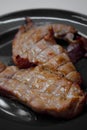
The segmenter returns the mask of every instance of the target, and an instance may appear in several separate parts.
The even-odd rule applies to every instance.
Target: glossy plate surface
[[[82,36],[87,37],[87,16],[80,14],[72,12],[62,10],[44,9],[36,9],[32,10],[25,10],[18,12],[13,13],[5,15],[0,17],[0,61],[1,61],[7,65],[13,65],[11,55],[12,55],[11,50],[12,52],[12,39],[13,39],[15,34],[18,30],[19,27],[25,23],[25,19],[27,16],[31,18],[35,23],[41,25],[41,24],[50,23],[62,23],[74,26],[75,27],[76,27],[79,32],[79,34],[84,35]],[[3,128],[14,129],[12,128],[21,129],[29,128],[36,129],[46,129],[44,128],[52,129],[56,129],[60,128],[61,130],[63,129],[67,129],[67,128],[72,130],[75,129],[75,128],[80,130],[81,129],[87,128],[86,119],[87,121],[87,107],[85,106],[83,113],[79,116],[71,120],[68,120],[68,121],[56,119],[50,116],[43,115],[37,114],[30,109],[16,101],[10,100],[7,98],[0,96],[0,129]],[[87,59],[83,59],[76,63],[76,67],[77,69],[81,74],[83,78],[83,86],[82,86],[85,91],[87,90]]]

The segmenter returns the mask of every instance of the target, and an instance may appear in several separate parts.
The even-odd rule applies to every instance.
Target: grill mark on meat
[[[68,63],[62,65],[57,68],[58,72],[59,70],[61,74],[70,81],[75,82],[79,84],[81,84],[82,80],[80,74],[78,72],[77,73],[75,68],[70,61],[66,62]]]
[[[70,60],[66,53],[62,52],[60,52],[60,54],[55,56],[55,57],[51,59],[46,63],[43,65],[46,67],[50,67],[52,69],[57,70],[57,68],[65,64],[70,61]]]
[[[40,41],[44,39],[45,40],[49,39],[52,33],[53,33],[51,26],[49,26],[50,27],[45,30],[45,33],[43,33],[44,30],[43,31],[41,30],[42,32],[38,32],[38,28],[37,31],[34,34],[37,35],[35,37],[36,38],[36,41],[33,41],[32,44],[30,45],[31,47],[29,47],[29,49],[28,49],[29,52],[31,50],[31,48],[33,48],[34,45],[37,45],[39,41]],[[31,37],[32,40],[32,37],[34,37],[34,36]],[[42,28],[43,28],[43,27]],[[35,39],[34,40],[35,40]]]
[[[36,63],[38,63],[38,59],[40,59],[38,57],[41,56],[42,53],[44,53],[45,54],[46,51],[48,51],[47,55],[48,54],[48,56],[52,56],[51,59],[54,55],[57,55],[55,53],[58,53],[56,52],[54,53],[54,51],[52,51],[51,47],[47,45],[46,47],[45,46],[43,50],[40,51],[40,52],[35,55],[35,57],[34,56],[33,57],[31,56],[32,53],[31,53],[32,52],[33,48],[28,52],[28,59],[29,59],[29,61],[33,63],[34,62],[34,58],[36,58],[36,60],[37,62]],[[36,43],[36,45],[39,43]],[[55,49],[54,47],[53,49]],[[42,59],[41,61],[43,61]],[[46,58],[46,57],[43,57]],[[36,50],[36,48],[35,49]],[[43,40],[43,39],[42,39]],[[48,43],[49,44],[49,43]],[[48,46],[48,47],[47,46]],[[52,55],[53,55],[53,56]]]
[[[59,75],[61,75],[61,77],[64,77],[73,82],[75,82],[79,84],[81,84],[82,80],[80,75],[77,71],[76,73],[76,69],[75,69],[70,61],[70,60],[66,53],[63,53],[59,55],[54,57],[48,61],[48,62],[44,64],[44,67],[48,68],[53,69],[53,71]],[[69,70],[69,71],[66,70],[70,69]]]
[[[57,55],[54,53],[54,50],[53,52],[51,48],[46,48],[42,51],[41,52],[36,58],[39,62],[40,63],[45,63],[46,62],[55,56]]]
[[[28,51],[28,57],[30,58],[28,58],[31,62],[35,62],[37,55],[39,55],[39,53],[46,49],[48,45],[44,39],[41,39],[37,44],[33,46],[31,50]],[[43,45],[42,43],[43,41]]]
[[[38,62],[38,57],[37,59],[38,55],[41,55],[39,54],[44,52],[42,51],[45,51],[46,48],[46,51],[48,47],[48,49],[51,48],[51,52],[53,48],[53,52],[60,54],[59,53],[60,49],[59,51],[59,46],[55,45],[56,44],[54,40],[49,38],[49,36],[46,40],[44,39],[43,39],[36,44],[36,47],[35,44],[29,52],[28,51],[28,56],[31,62],[35,62],[34,58],[35,59],[36,58]],[[35,50],[36,52],[38,48],[38,53],[35,53]],[[45,46],[43,46],[44,43]],[[43,44],[42,45],[42,43],[43,43]],[[53,46],[53,44],[54,44],[54,45]],[[38,47],[38,45],[39,45],[39,46]],[[40,48],[40,49],[39,50],[39,48]],[[42,48],[43,48],[43,49],[42,50]],[[57,49],[58,49],[58,50],[57,51]],[[32,55],[32,56],[31,57],[31,55]]]
[[[60,71],[65,75],[66,75],[71,72],[74,71],[76,71],[75,67],[73,66],[71,62],[67,62],[67,63],[59,67],[58,68],[59,72]]]
[[[68,58],[67,54],[63,53],[59,55],[54,57],[51,59],[46,63],[44,65],[45,68],[49,68],[53,70],[54,72],[62,77],[64,77],[73,82],[75,82],[81,84],[81,80],[82,82],[80,74],[77,72],[76,73],[76,69],[73,67],[71,62],[70,61],[69,56]],[[69,71],[66,70],[69,68]]]
[[[46,90],[46,92],[47,92],[51,91],[49,92],[53,94],[53,95],[62,97],[66,99],[66,96],[69,91],[69,90],[71,86],[73,84],[64,78],[58,80],[58,85],[57,85],[53,88],[51,88],[51,87]]]
[[[65,76],[68,80],[69,80],[76,83],[81,84],[82,82],[82,80],[79,72],[73,71],[69,73]]]
[[[49,61],[51,58],[54,58],[57,55],[61,54],[65,50],[60,46],[55,44],[56,44],[53,38],[52,39],[50,39],[50,41],[47,41],[48,46],[44,49],[42,51],[40,51],[40,53],[36,56],[36,58],[38,62],[39,60],[42,61],[40,63],[42,62],[42,63],[49,62]],[[47,60],[46,58],[48,58]],[[44,55],[44,54],[46,54]],[[46,56],[45,55],[46,55]]]

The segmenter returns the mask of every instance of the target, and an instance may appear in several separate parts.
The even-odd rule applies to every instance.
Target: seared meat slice
[[[50,69],[48,70],[42,66],[38,66],[33,68],[27,69],[18,69],[18,68],[14,66],[9,66],[11,67],[7,67],[4,71],[0,73],[0,93],[1,93],[9,97],[11,97],[10,96],[15,98],[35,111],[41,113],[47,113],[56,117],[65,118],[70,118],[74,117],[80,113],[81,112],[85,102],[85,95],[82,90],[81,90],[79,85],[68,80],[64,77],[62,77],[59,75],[50,70]]]
[[[26,26],[20,28],[13,41],[12,50],[13,60],[15,64],[21,68],[27,68],[31,66],[35,66],[49,61],[48,60],[61,53],[66,51],[59,46],[58,46],[53,37],[54,36],[58,38],[64,37],[69,33],[76,33],[76,29],[70,26],[59,24],[51,24],[40,26],[31,25],[31,20],[30,23],[31,26],[29,26],[29,22]]]
[[[32,30],[32,29],[26,33],[20,36],[19,39],[17,38],[14,40],[13,45],[13,59],[16,65],[21,68],[27,68],[31,66],[40,65],[44,65],[45,68],[51,69],[51,71],[54,71],[59,74],[59,71],[62,77],[66,77],[67,79],[76,83],[81,83],[81,78],[79,73],[78,73],[73,65],[70,60],[65,49],[61,47],[61,46],[56,43],[53,37],[53,35],[52,26],[41,26],[43,27],[38,27],[36,32],[32,35],[26,41],[26,36],[30,36],[29,35]],[[37,40],[38,39],[40,40]]]

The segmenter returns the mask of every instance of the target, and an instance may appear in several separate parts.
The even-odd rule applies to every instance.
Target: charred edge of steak
[[[29,62],[30,61],[26,58],[27,59],[23,58],[21,58],[18,54],[16,57],[16,65],[20,68],[26,68],[33,67],[37,66],[37,63],[33,63]]]

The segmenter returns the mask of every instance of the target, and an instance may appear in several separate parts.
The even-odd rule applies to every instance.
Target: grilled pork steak
[[[45,69],[44,66],[38,66],[33,68],[27,69],[18,69],[18,68],[14,66],[10,66],[0,73],[0,93],[1,93],[9,97],[10,96],[15,98],[20,101],[24,104],[31,108],[35,111],[41,113],[47,113],[56,117],[65,118],[71,118],[77,115],[81,112],[85,102],[85,96],[83,92],[78,84],[70,81],[65,78],[66,77],[61,77],[61,76],[55,73],[49,69],[50,70]]]
[[[54,36],[58,38],[66,38],[69,33],[73,34],[76,33],[76,29],[70,26],[59,24],[52,24],[40,26],[36,26],[31,24],[31,20],[30,22],[30,26],[29,27],[29,22],[25,27],[23,26],[20,28],[13,41],[12,51],[13,59],[14,63],[21,68],[27,68],[31,66],[34,66],[45,63],[52,58],[53,58],[58,55],[64,51],[64,49],[57,45],[57,44],[53,37]],[[68,39],[69,41],[69,38]]]

